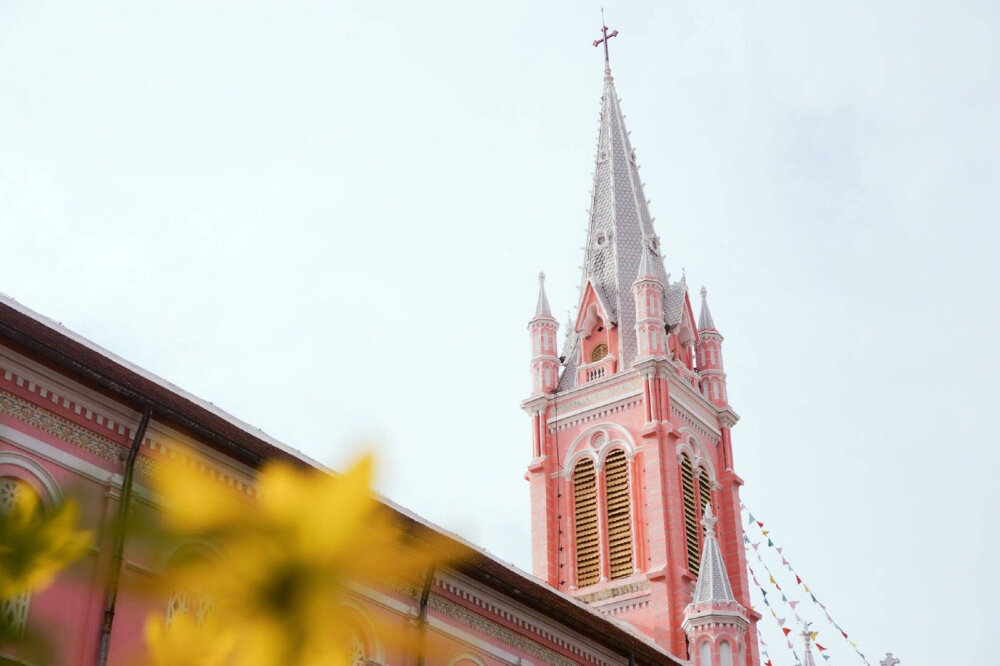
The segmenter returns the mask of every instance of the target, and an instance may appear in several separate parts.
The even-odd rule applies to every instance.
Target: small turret
[[[728,397],[721,349],[723,337],[717,330],[707,303],[707,289],[702,286],[701,291],[702,302],[698,325],[699,329],[699,343],[697,347],[697,355],[698,367],[702,378],[701,383],[703,394],[714,404],[719,407],[724,407],[728,405]]]
[[[736,666],[737,660],[746,652],[746,634],[749,623],[745,609],[735,598],[714,529],[717,520],[709,503],[705,508],[702,523],[704,530],[703,548],[698,577],[692,601],[685,609],[682,627],[688,636],[689,658],[694,666]]]
[[[556,339],[558,324],[551,312],[544,286],[545,274],[539,272],[539,292],[535,315],[528,324],[532,347],[531,369],[532,377],[532,395],[547,394],[555,390],[558,383],[559,363]]]
[[[664,285],[657,276],[656,265],[660,260],[654,253],[655,240],[645,237],[637,277],[632,286],[635,302],[637,350],[636,360],[666,356],[667,348],[664,308]]]

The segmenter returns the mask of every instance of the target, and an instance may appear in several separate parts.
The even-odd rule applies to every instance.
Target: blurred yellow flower
[[[353,612],[344,603],[350,582],[413,582],[432,565],[455,559],[457,552],[451,541],[428,533],[415,539],[371,494],[372,458],[367,455],[345,475],[336,476],[314,469],[303,470],[279,463],[265,466],[258,479],[259,500],[254,504],[242,501],[225,485],[178,464],[162,465],[155,478],[157,490],[167,498],[169,526],[182,534],[209,536],[219,555],[218,561],[200,560],[188,563],[169,585],[205,590],[212,597],[219,626],[238,633],[233,663],[242,666],[303,666],[348,664]],[[386,639],[394,640],[392,627],[379,629]]]
[[[187,613],[179,613],[173,615],[168,623],[164,617],[153,615],[146,619],[145,636],[149,650],[151,663],[155,666],[220,666],[226,663],[235,646],[237,638],[235,632],[221,630],[211,618],[199,624],[193,616]]]
[[[27,484],[18,481],[14,491],[16,498],[8,512],[0,512],[0,599],[46,587],[59,571],[84,555],[92,542],[92,533],[76,529],[79,509],[74,501],[68,500],[51,512],[44,511],[37,495]]]

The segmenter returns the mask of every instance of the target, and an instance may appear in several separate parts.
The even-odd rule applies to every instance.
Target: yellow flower
[[[221,630],[211,618],[200,624],[189,613],[180,613],[172,616],[169,625],[162,616],[154,615],[147,618],[145,629],[145,638],[149,647],[151,663],[157,666],[222,666],[233,652],[237,637],[235,632]]]
[[[0,513],[0,598],[47,587],[59,571],[84,555],[92,542],[92,533],[77,530],[78,508],[74,501],[68,500],[51,513],[42,510],[38,497],[32,489],[22,482],[17,482],[16,501],[7,513]]]
[[[164,465],[156,476],[157,488],[167,499],[171,527],[183,533],[209,536],[219,555],[218,560],[188,562],[169,584],[204,590],[212,596],[220,625],[239,633],[233,663],[242,666],[347,664],[353,613],[344,603],[351,582],[414,583],[428,567],[456,558],[456,547],[450,542],[426,531],[418,538],[406,530],[371,494],[372,458],[364,457],[351,471],[340,476],[273,463],[262,470],[258,480],[259,500],[254,504],[243,502],[217,481],[178,465]],[[397,631],[391,627],[379,627],[380,634],[392,642]]]

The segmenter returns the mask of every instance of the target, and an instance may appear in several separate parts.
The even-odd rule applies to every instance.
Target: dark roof
[[[140,412],[149,405],[156,420],[182,428],[206,443],[242,462],[255,466],[266,460],[282,460],[324,469],[321,464],[213,405],[108,351],[52,320],[32,311],[6,295],[0,294],[0,337],[25,350],[41,361],[88,386],[98,389]],[[636,664],[678,665],[682,663],[623,623],[606,617],[595,610],[453,534],[447,532],[388,500],[381,497],[384,504],[402,520],[417,529],[425,529],[456,541],[465,555],[463,564],[457,567],[463,574],[542,613],[578,633],[626,657],[633,654]]]

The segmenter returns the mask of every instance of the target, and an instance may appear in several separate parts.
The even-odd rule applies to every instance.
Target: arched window
[[[699,466],[697,474],[691,459],[686,452],[682,452],[680,458],[681,485],[684,516],[685,540],[688,568],[691,573],[697,575],[700,566],[701,544],[701,521],[705,507],[712,499],[712,484],[707,467]]]
[[[733,659],[732,648],[729,642],[725,641],[722,641],[719,646],[720,666],[733,666]]]
[[[574,520],[576,544],[576,576],[577,586],[581,587],[597,583],[600,577],[599,534],[598,535],[596,477],[594,464],[591,459],[586,458],[579,461],[574,468],[573,481]]]
[[[609,351],[607,343],[598,343],[593,349],[591,353],[591,362],[599,361],[607,356]]]
[[[181,615],[186,615],[199,626],[203,624],[208,616],[215,610],[215,603],[212,595],[202,589],[191,587],[187,587],[180,589],[175,589],[170,595],[167,602],[166,617],[166,623],[169,628],[174,619]],[[216,557],[215,553],[205,546],[198,543],[187,543],[176,550],[171,557],[165,569],[165,575],[169,578],[183,571],[185,567],[196,566],[202,562]],[[183,580],[183,576],[178,577]]]
[[[15,637],[23,635],[26,627],[28,610],[30,602],[30,592],[26,590],[8,597],[0,598],[0,626],[4,627],[9,634]],[[41,511],[41,501],[33,489],[27,484],[13,477],[0,477],[0,516],[6,517],[19,504],[23,502],[31,502],[36,511]]]
[[[608,454],[605,463],[605,474],[607,502],[606,508],[610,573],[610,578],[614,579],[628,577],[633,571],[633,547],[628,477],[628,463],[623,449],[615,449]]]
[[[699,661],[698,666],[711,666],[711,645],[708,640],[704,640],[700,643],[699,650]]]

